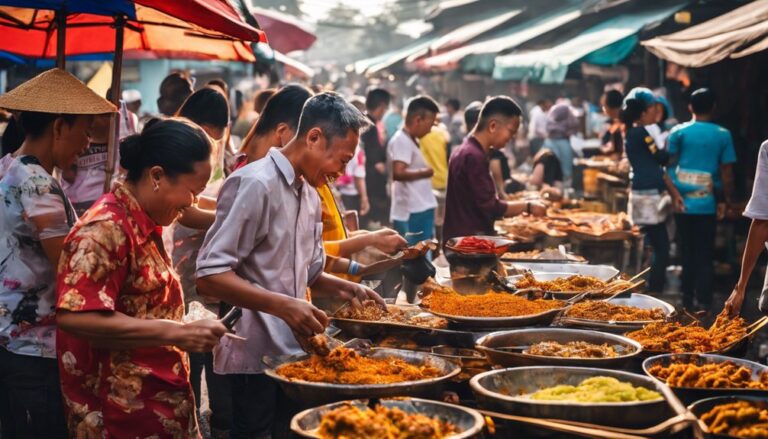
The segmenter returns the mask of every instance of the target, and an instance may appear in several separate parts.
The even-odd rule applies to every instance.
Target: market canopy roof
[[[460,45],[488,31],[492,30],[520,14],[523,10],[516,9],[500,14],[495,13],[478,20],[473,20],[447,33],[439,35],[434,34],[424,37],[405,47],[374,57],[359,61],[354,64],[356,73],[374,73],[387,68],[401,61],[411,62],[420,57],[435,51],[442,50]]]
[[[638,42],[637,33],[645,26],[665,19],[683,7],[687,2],[680,2],[671,6],[657,7],[643,11],[626,12],[588,29],[577,36],[556,46],[544,49],[518,52],[496,57],[493,78],[499,80],[521,80],[527,78],[543,83],[562,83],[565,79],[569,65],[581,60],[598,65],[614,65],[630,54]]]
[[[659,57],[687,67],[700,67],[715,63],[726,58],[739,58],[768,49],[768,0],[757,0],[715,18],[678,32],[641,42],[650,52]]]
[[[221,33],[210,30],[168,15],[158,10],[135,3],[134,18],[126,22],[123,47],[126,58],[164,58],[214,59],[240,61],[254,61],[255,59],[249,44]],[[41,10],[4,6],[0,6],[0,27],[3,37],[0,41],[0,50],[27,58],[52,58],[56,56],[56,46],[57,34],[55,12],[51,10]],[[93,54],[113,54],[115,50],[115,18],[87,13],[72,13],[67,15],[67,38],[65,42],[65,55],[70,56]]]
[[[259,26],[269,37],[269,44],[277,51],[284,53],[300,50],[307,50],[313,45],[317,38],[313,26],[308,23],[302,21],[292,15],[269,9],[254,7],[251,12],[258,22]]]
[[[137,19],[136,9],[141,5],[154,9],[177,19],[183,22],[187,22],[228,36],[247,41],[266,41],[264,33],[246,23],[235,8],[226,0],[190,0],[180,1],[158,0],[112,0],[108,1],[100,0],[0,0],[0,5],[20,8],[35,9],[62,10],[68,13],[83,13],[110,16],[124,15],[133,20]]]
[[[580,7],[574,5],[511,27],[503,31],[501,35],[454,49],[449,51],[415,61],[414,67],[420,70],[443,71],[456,70],[460,64],[464,71],[491,73],[493,71],[495,55],[503,51],[512,49],[538,36],[555,29],[578,18],[582,13]]]
[[[512,10],[501,14],[493,13],[483,19],[471,22],[435,39],[424,49],[412,53],[405,61],[410,63],[421,57],[430,53],[436,53],[441,51],[459,46],[484,33],[494,29],[520,14],[523,10]]]

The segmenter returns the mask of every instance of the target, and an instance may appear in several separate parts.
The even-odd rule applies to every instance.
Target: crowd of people
[[[329,311],[344,303],[383,302],[382,296],[359,281],[393,274],[401,262],[388,256],[433,236],[441,242],[460,236],[494,234],[494,221],[516,215],[546,216],[547,207],[543,201],[516,201],[509,195],[522,190],[537,190],[554,200],[569,195],[576,152],[571,141],[581,122],[576,101],[541,99],[529,112],[509,96],[494,96],[462,107],[453,97],[442,105],[423,93],[404,100],[383,88],[370,88],[362,101],[293,84],[259,92],[254,99],[255,119],[233,121],[226,82],[212,81],[195,91],[189,77],[175,72],[160,83],[159,117],[138,119],[131,92],[117,108],[66,72],[53,68],[0,97],[0,107],[14,114],[3,135],[0,183],[0,421],[2,438],[199,437],[198,419],[205,381],[213,437],[258,438],[285,431],[289,407],[275,382],[265,376],[262,357],[299,353],[303,339],[326,330]],[[630,217],[640,226],[653,253],[648,290],[662,293],[670,248],[667,224],[674,219],[682,244],[684,306],[711,308],[714,228],[733,200],[732,169],[735,158],[730,132],[711,122],[715,99],[708,89],[691,94],[692,120],[669,128],[665,101],[646,88],[635,88],[626,94],[610,89],[602,98],[601,152],[630,170]],[[734,314],[740,309],[749,277],[768,234],[765,196],[756,189],[745,214],[753,219],[741,278],[726,306]],[[120,113],[119,173],[109,180],[107,142],[112,114]],[[511,171],[519,165],[508,154],[520,131],[528,145],[528,175],[522,179]],[[219,319],[233,306],[244,310],[232,333]],[[768,176],[763,144],[755,189]],[[407,278],[403,280],[409,302],[416,298]]]

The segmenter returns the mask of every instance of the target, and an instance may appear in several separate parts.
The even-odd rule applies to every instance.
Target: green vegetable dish
[[[557,401],[583,403],[612,403],[629,402],[650,401],[662,399],[661,393],[641,387],[636,387],[629,383],[620,381],[615,378],[602,376],[596,376],[584,380],[578,386],[566,385],[560,385],[540,390],[530,395],[530,399],[545,401]]]

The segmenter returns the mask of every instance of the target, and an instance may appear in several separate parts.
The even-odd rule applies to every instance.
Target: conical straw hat
[[[58,114],[99,114],[115,112],[117,107],[98,95],[74,76],[62,69],[54,68],[43,73],[25,82],[6,94],[0,96],[0,108],[21,111],[31,111]]]

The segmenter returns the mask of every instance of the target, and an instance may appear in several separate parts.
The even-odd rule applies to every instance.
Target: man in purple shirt
[[[481,110],[478,122],[465,139],[462,145],[451,154],[449,165],[444,232],[444,240],[459,236],[482,235],[494,235],[494,220],[526,213],[541,217],[546,214],[546,207],[539,202],[533,201],[529,202],[523,201],[510,202],[498,198],[493,180],[490,174],[488,157],[492,149],[504,147],[514,136],[520,126],[522,111],[515,101],[506,96],[497,96],[486,101]]]

